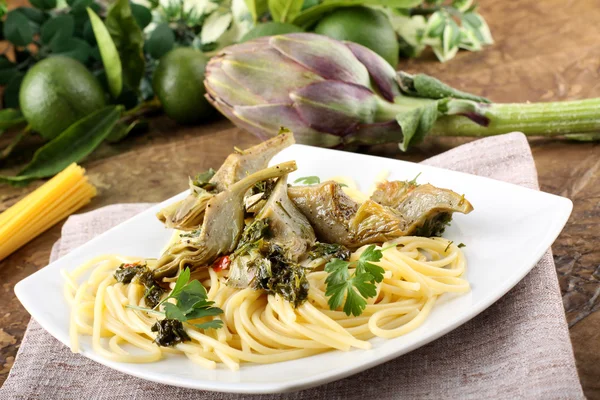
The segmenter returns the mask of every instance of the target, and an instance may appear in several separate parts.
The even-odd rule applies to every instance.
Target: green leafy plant
[[[147,126],[146,114],[161,107],[152,79],[159,64],[158,60],[177,47],[191,47],[210,54],[223,47],[241,40],[254,27],[265,26],[253,33],[257,38],[275,29],[283,29],[288,32],[314,29],[315,24],[326,15],[336,9],[361,5],[380,9],[388,16],[400,38],[404,55],[416,56],[429,45],[442,61],[452,58],[460,48],[475,51],[492,42],[489,30],[471,0],[348,0],[225,0],[202,2],[187,0],[149,0],[143,5],[127,0],[116,0],[107,4],[99,0],[42,0],[31,0],[32,7],[21,7],[8,11],[5,5],[0,5],[1,35],[14,46],[14,57],[0,56],[0,85],[4,87],[2,102],[7,111],[0,115],[0,135],[7,129],[19,130],[5,148],[0,150],[0,160],[5,159],[19,147],[19,143],[33,133],[40,133],[47,142],[32,161],[37,168],[24,170],[15,177],[1,177],[0,182],[12,184],[26,184],[34,179],[51,176],[62,164],[80,161],[103,142],[114,143]],[[85,147],[79,139],[75,144],[67,143],[76,138],[76,132],[87,123],[85,118],[65,129],[62,125],[53,135],[44,135],[39,124],[28,125],[20,114],[19,95],[24,78],[30,69],[42,60],[56,55],[72,58],[85,66],[97,79],[109,103],[117,106],[119,117],[115,123],[98,125],[109,130],[95,130],[84,136],[90,141]],[[423,136],[429,116],[435,114],[436,106],[429,104],[398,117],[398,123],[416,138]],[[92,121],[100,115],[103,108],[90,115]],[[588,136],[574,138],[580,140],[589,140]],[[72,151],[74,146],[85,151]],[[167,114],[172,117],[178,113],[172,112]]]
[[[61,171],[69,165],[83,158],[89,154],[109,135],[119,119],[122,110],[121,106],[109,106],[91,114],[72,125],[57,137],[36,151],[31,162],[14,177],[0,175],[0,181],[17,185],[24,185],[35,179],[52,176]]]
[[[111,95],[115,98],[121,94],[123,84],[122,75],[122,66],[118,51],[114,43],[108,30],[102,21],[92,9],[88,8],[87,10],[92,28],[98,45],[98,49],[104,66],[106,78]]]
[[[400,38],[401,52],[406,57],[418,57],[425,48],[431,47],[438,59],[442,62],[452,59],[460,49],[471,51],[480,51],[485,46],[493,44],[493,40],[488,26],[484,19],[477,11],[477,5],[471,0],[454,0],[450,2],[444,2],[444,0],[428,0],[414,8],[386,9],[388,15]]]

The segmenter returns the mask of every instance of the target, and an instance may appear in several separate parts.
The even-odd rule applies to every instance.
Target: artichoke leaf
[[[247,191],[258,182],[282,176],[297,169],[295,161],[289,161],[254,173],[235,183],[225,190],[217,194],[208,201],[202,226],[197,236],[183,237],[168,248],[158,261],[154,273],[155,278],[173,277],[178,274],[180,270],[186,267],[193,269],[203,266],[207,266],[220,255],[230,253],[236,248],[244,227],[244,197]]]

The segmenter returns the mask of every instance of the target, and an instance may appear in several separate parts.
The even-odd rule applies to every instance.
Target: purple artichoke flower
[[[293,131],[298,142],[325,147],[340,147],[347,145],[399,142],[402,149],[423,139],[428,133],[450,135],[482,136],[520,130],[530,134],[544,134],[553,121],[562,119],[562,113],[552,114],[553,107],[534,103],[535,109],[527,109],[528,105],[512,104],[490,104],[486,99],[454,89],[436,79],[423,74],[411,75],[396,71],[379,55],[359,44],[338,41],[321,35],[306,33],[293,33],[261,38],[225,48],[208,62],[205,81],[208,100],[223,114],[239,127],[245,129],[263,139],[277,135],[283,127]],[[586,126],[589,130],[577,130],[574,132],[587,132],[600,127],[597,118]],[[539,119],[540,112],[545,110],[545,119]]]

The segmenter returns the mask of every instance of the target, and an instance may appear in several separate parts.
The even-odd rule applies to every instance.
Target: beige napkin
[[[166,400],[199,398],[206,399],[270,399],[283,397],[293,399],[343,399],[450,398],[481,399],[485,398],[570,399],[583,398],[574,360],[552,256],[549,250],[534,269],[508,294],[473,320],[430,344],[382,365],[345,379],[308,390],[282,395],[249,396],[191,390],[152,383],[120,373],[75,354],[43,330],[36,321],[31,321],[8,380],[0,390],[0,399],[147,399]],[[522,134],[515,133],[472,142],[425,161],[427,164],[488,177],[538,189],[537,174],[528,143]],[[62,238],[54,247],[51,259],[56,259],[114,225],[147,208],[148,204],[109,206],[89,213],[70,217],[63,227]]]

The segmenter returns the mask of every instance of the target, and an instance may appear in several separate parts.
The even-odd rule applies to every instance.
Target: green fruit
[[[275,22],[266,22],[268,23],[258,24],[241,38],[240,42],[244,42],[261,37],[277,35],[290,33],[303,32],[301,28],[291,24]]]
[[[388,18],[383,12],[367,7],[350,7],[348,8],[341,8],[322,18],[315,27],[315,32],[324,35],[340,40],[344,40],[354,42],[362,45],[377,53],[395,68],[397,67],[399,55],[399,46],[397,36]]]
[[[161,103],[166,114],[171,118],[180,123],[193,123],[211,117],[213,113],[213,109],[204,96],[206,92],[204,85],[204,76],[207,59],[201,52],[192,48],[176,48],[163,56],[160,60],[153,77],[153,88]]]
[[[76,121],[105,106],[106,102],[105,94],[98,80],[88,71],[84,65],[74,59],[61,56],[53,56],[39,62],[28,71],[21,85],[19,93],[19,104],[22,112],[31,127],[47,140],[53,139]]]

